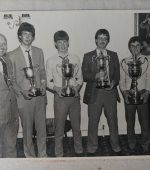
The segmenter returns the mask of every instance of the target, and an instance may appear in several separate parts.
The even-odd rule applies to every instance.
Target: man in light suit
[[[7,41],[5,36],[1,34],[0,35],[0,157],[17,157],[16,146],[17,135],[18,129],[18,113],[17,104],[13,87],[12,64],[7,54],[6,55],[7,49]]]
[[[9,54],[13,65],[14,79],[14,86],[17,97],[18,106],[19,108],[19,112],[23,129],[24,152],[26,157],[35,157],[34,144],[33,146],[32,138],[33,126],[33,122],[35,122],[35,126],[37,133],[38,158],[39,157],[46,157],[46,126],[45,122],[46,116],[46,78],[44,62],[44,58],[42,49],[32,46],[32,42],[34,41],[35,35],[35,31],[34,26],[28,23],[22,23],[19,28],[18,31],[18,38],[20,42],[20,46],[14,50]],[[33,68],[34,80],[35,85],[39,90],[40,88],[41,95],[37,96],[38,97],[33,97],[33,92],[30,91],[30,82],[25,73],[23,69],[27,67]]]
[[[86,87],[83,100],[85,104],[88,104],[88,115],[89,119],[88,126],[88,140],[87,151],[89,156],[91,156],[95,155],[98,148],[98,141],[97,137],[98,131],[98,126],[101,114],[102,114],[102,110],[104,107],[104,113],[107,119],[108,124],[110,133],[110,140],[114,156],[115,154],[120,155],[121,153],[121,149],[119,145],[118,133],[117,110],[117,103],[118,95],[117,86],[119,82],[120,75],[119,64],[117,53],[114,52],[107,49],[106,48],[109,42],[110,38],[109,32],[105,29],[101,29],[96,32],[95,36],[95,40],[97,47],[94,51],[89,52],[84,55],[83,63],[82,64],[82,70],[84,82],[86,82]],[[102,76],[100,71],[97,67],[97,63],[96,63],[100,57],[108,58],[109,60],[109,64],[105,63],[106,67],[104,70],[104,75]],[[103,76],[106,77],[107,81],[110,82],[110,87],[106,88],[96,88],[96,84],[98,80],[103,78]],[[107,70],[107,74],[106,76],[106,72]]]

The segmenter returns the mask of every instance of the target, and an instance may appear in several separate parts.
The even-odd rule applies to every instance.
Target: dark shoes
[[[123,156],[124,154],[123,155],[122,151],[117,152],[113,151],[112,156]]]
[[[75,153],[75,157],[84,157],[84,153]]]
[[[149,149],[144,149],[143,147],[141,154],[144,155],[149,155],[150,154]]]
[[[99,156],[97,151],[93,153],[87,152],[87,157],[94,157]]]
[[[137,149],[136,148],[130,149],[129,147],[128,151],[130,155],[137,155],[138,153]]]

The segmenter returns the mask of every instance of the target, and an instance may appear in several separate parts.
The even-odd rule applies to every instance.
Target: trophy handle
[[[129,72],[125,70],[123,66],[123,62],[124,63],[127,65],[128,65],[125,60],[126,59],[123,59],[120,64],[124,72],[130,77],[129,73],[127,73]]]
[[[108,54],[106,57],[105,55],[107,63],[106,68],[109,66],[110,62],[110,56]]]
[[[74,77],[78,74],[79,68],[77,64],[74,64],[74,68],[73,66],[74,70],[74,76],[72,77]]]
[[[147,70],[149,66],[149,63],[147,57],[144,57],[144,61],[140,63],[143,64],[146,62],[147,62],[147,65],[145,69],[141,75],[140,78],[143,74],[144,76],[144,74]],[[138,59],[139,61],[141,57],[139,57]]]

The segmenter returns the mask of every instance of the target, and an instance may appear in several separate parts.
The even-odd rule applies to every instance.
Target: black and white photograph
[[[49,169],[48,161],[51,161],[52,165],[51,169],[71,169],[72,166],[76,169],[86,170],[91,169],[113,169],[118,170],[121,164],[123,169],[137,169],[141,170],[145,163],[145,170],[149,168],[150,148],[150,10],[113,10],[109,9],[105,10],[90,10],[86,9],[70,10],[66,10],[2,10],[0,13],[0,121],[0,159],[6,163],[7,159],[17,161],[26,165],[26,160],[30,160],[34,162],[35,167],[30,166],[26,169]],[[129,168],[124,165],[131,161],[133,161]],[[7,165],[9,170],[12,165]],[[35,162],[37,159],[39,167]],[[44,161],[44,166],[40,165]],[[70,161],[70,165],[66,163]],[[98,164],[100,160],[102,164]],[[75,167],[75,163],[79,165]]]

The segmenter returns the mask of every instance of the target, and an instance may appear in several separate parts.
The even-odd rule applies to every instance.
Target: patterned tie
[[[28,53],[29,65],[29,67],[33,68],[32,59],[30,54],[30,50],[28,50],[24,51]]]

